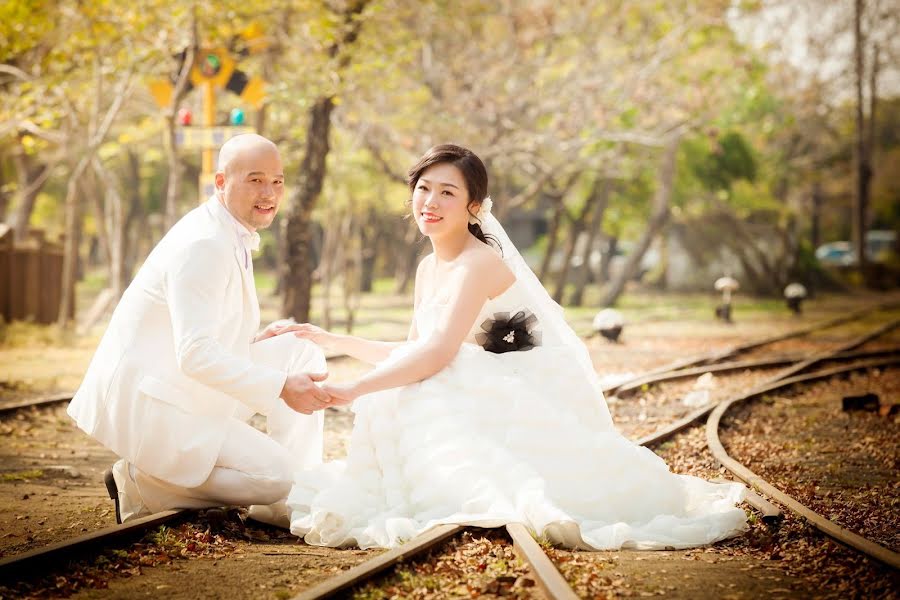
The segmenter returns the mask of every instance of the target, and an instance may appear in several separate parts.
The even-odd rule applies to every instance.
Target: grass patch
[[[67,332],[55,325],[43,325],[28,321],[14,321],[10,323],[0,322],[0,345],[11,348],[22,347],[45,347],[67,345],[72,342],[72,334]]]
[[[44,476],[44,472],[38,468],[30,470],[0,474],[0,480],[6,483],[16,481],[27,481],[40,478]]]

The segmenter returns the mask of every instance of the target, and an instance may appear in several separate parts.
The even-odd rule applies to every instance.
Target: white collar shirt
[[[233,225],[237,247],[243,251],[244,257],[244,269],[252,271],[252,256],[251,252],[259,250],[260,244],[260,235],[256,231],[251,231],[231,214],[225,206],[223,202],[218,197],[214,197],[214,206],[216,206],[216,210],[221,210],[228,218]]]

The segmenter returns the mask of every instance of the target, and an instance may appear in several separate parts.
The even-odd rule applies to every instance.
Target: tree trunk
[[[543,282],[549,273],[550,264],[558,242],[558,235],[563,215],[565,208],[561,197],[552,196],[552,199],[554,203],[552,217],[548,226],[547,237],[547,246],[538,273],[538,278]]]
[[[111,254],[108,224],[106,218],[106,210],[105,205],[109,198],[109,190],[101,190],[98,184],[96,158],[92,163],[92,167],[87,169],[82,180],[82,189],[88,200],[93,213],[95,224],[97,247],[99,251],[95,254],[89,257],[88,264],[92,267],[98,266],[105,263],[109,267]]]
[[[811,201],[810,234],[810,240],[813,252],[820,246],[821,211],[823,198],[822,195],[821,182],[817,180],[814,184]]]
[[[103,215],[107,240],[108,257],[109,285],[116,299],[120,298],[124,290],[125,285],[124,276],[124,248],[125,238],[124,227],[125,223],[123,202],[121,194],[121,183],[116,173],[108,169],[100,163],[99,159],[94,158],[94,166],[95,172],[102,180],[107,182],[105,189],[105,200],[103,208]]]
[[[7,168],[6,153],[0,149],[0,223],[8,223],[7,214],[12,193],[11,184],[14,177],[10,172],[10,168]]]
[[[285,265],[282,312],[300,322],[309,321],[313,265],[312,254],[312,231],[310,225],[311,215],[322,189],[326,171],[326,160],[329,149],[329,137],[332,111],[334,107],[333,97],[320,97],[310,109],[310,121],[307,134],[305,151],[298,178],[296,189],[287,218],[285,246]]]
[[[311,108],[304,155],[290,212],[287,217],[284,266],[286,270],[283,279],[283,313],[299,321],[305,321],[309,318],[313,270],[311,216],[322,189],[326,172],[326,160],[329,149],[329,137],[334,100],[332,95],[319,97]],[[343,5],[340,16],[346,28],[341,38],[333,43],[329,49],[329,55],[338,60],[338,68],[342,69],[349,64],[351,54],[345,49],[358,38],[362,21],[359,17],[370,0],[351,0]],[[341,51],[345,52],[338,58]]]
[[[123,228],[123,283],[126,288],[130,283],[134,272],[134,268],[141,251],[140,240],[143,236],[143,227],[140,234],[132,235],[135,223],[144,217],[143,205],[140,188],[140,158],[137,153],[130,149],[128,153],[128,162],[129,170],[128,181],[133,183],[128,187],[129,193],[129,205]]]
[[[176,140],[176,124],[174,115],[167,115],[164,119],[164,129],[165,149],[168,171],[165,203],[164,208],[164,230],[168,232],[178,219],[177,208],[177,203],[181,193],[182,167],[177,151]]]
[[[16,194],[18,198],[16,207],[11,223],[16,241],[24,240],[27,236],[30,219],[38,195],[49,176],[49,165],[38,163],[22,149],[13,154],[13,161],[17,174],[17,189]]]
[[[343,271],[342,279],[343,299],[346,320],[345,325],[346,334],[352,334],[355,323],[355,318],[359,305],[361,268],[362,264],[362,250],[361,227],[352,209],[348,213],[346,226],[342,238],[344,242],[344,260],[342,261]]]
[[[573,220],[570,225],[563,254],[563,258],[559,273],[557,274],[556,283],[552,297],[555,302],[561,303],[565,285],[568,278],[571,262],[574,256],[578,238],[584,225],[578,220]]]
[[[637,272],[644,255],[657,235],[662,229],[668,220],[670,212],[670,202],[673,189],[677,150],[679,146],[680,136],[675,136],[668,143],[664,152],[658,187],[654,196],[652,211],[647,227],[633,250],[628,256],[622,270],[611,283],[600,304],[608,307],[614,305],[624,290],[626,284]]]
[[[418,259],[422,251],[422,244],[419,238],[420,232],[416,226],[412,225],[407,228],[403,242],[397,249],[400,254],[397,261],[397,269],[395,272],[395,278],[396,282],[394,294],[403,294],[407,292],[410,284],[413,280],[418,264]]]
[[[70,175],[68,182],[64,204],[65,210],[65,234],[63,248],[62,287],[60,305],[57,322],[62,327],[67,327],[74,316],[76,311],[74,289],[77,276],[82,219],[82,212],[79,200],[79,181],[89,161],[87,156],[83,156]]]
[[[863,14],[865,10],[864,0],[855,0],[854,7],[855,81],[856,93],[856,106],[855,183],[854,207],[852,222],[852,238],[860,273],[866,273],[865,235],[867,227],[867,212],[869,197],[869,187],[872,174],[866,136],[864,85],[865,73],[864,39],[862,29]]]
[[[566,243],[562,266],[558,275],[555,289],[553,294],[553,298],[557,303],[561,303],[568,279],[578,240],[585,228],[588,215],[596,200],[593,194],[586,199],[578,216],[571,220],[571,225]]]
[[[376,250],[381,231],[381,227],[376,215],[374,209],[370,209],[366,225],[359,224],[360,240],[360,293],[368,293],[372,291],[374,282],[377,254]]]
[[[331,298],[331,289],[335,267],[339,260],[342,253],[338,243],[339,233],[333,228],[325,228],[323,235],[323,247],[320,264],[318,268],[322,298],[322,327],[329,331],[332,327]]]
[[[164,208],[164,232],[168,232],[178,219],[177,204],[181,194],[181,187],[183,175],[183,165],[178,153],[176,142],[177,114],[188,89],[191,71],[195,62],[198,44],[196,9],[192,18],[191,29],[191,39],[188,47],[184,53],[184,58],[172,90],[171,104],[164,113],[164,148],[166,156],[168,171],[168,175]]]
[[[614,257],[618,247],[618,236],[610,236],[607,241],[607,246],[601,257],[598,278],[598,282],[602,284],[608,282],[610,278],[610,269],[612,260]]]
[[[670,260],[669,251],[669,227],[664,227],[660,232],[659,255],[659,265],[655,280],[651,283],[655,288],[661,291],[667,290],[668,286],[668,273]]]
[[[575,289],[570,299],[570,304],[574,306],[582,306],[584,293],[591,274],[590,260],[595,242],[602,225],[609,198],[609,180],[597,184],[593,193],[600,195],[595,204],[594,213],[589,225],[587,242],[582,257],[582,261],[575,274]]]

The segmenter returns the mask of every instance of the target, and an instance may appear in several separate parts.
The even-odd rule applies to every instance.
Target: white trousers
[[[290,490],[295,470],[310,468],[322,463],[324,412],[318,411],[312,415],[298,414],[279,399],[266,419],[266,434],[243,421],[254,415],[249,409],[227,421],[225,441],[210,475],[201,485],[191,488],[182,487],[152,476],[132,465],[119,461],[113,470],[119,492],[123,520],[175,508],[200,508],[228,505],[267,505],[282,502]],[[285,370],[289,373],[321,373],[326,371],[324,353],[312,343],[289,334],[251,345],[251,358],[257,363]]]

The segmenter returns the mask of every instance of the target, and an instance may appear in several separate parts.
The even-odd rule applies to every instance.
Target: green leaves
[[[691,167],[694,173],[709,191],[730,190],[733,183],[737,180],[742,179],[752,182],[756,177],[756,164],[753,153],[745,140],[739,133],[732,131],[720,137],[712,137],[708,150],[704,151],[694,147]]]

